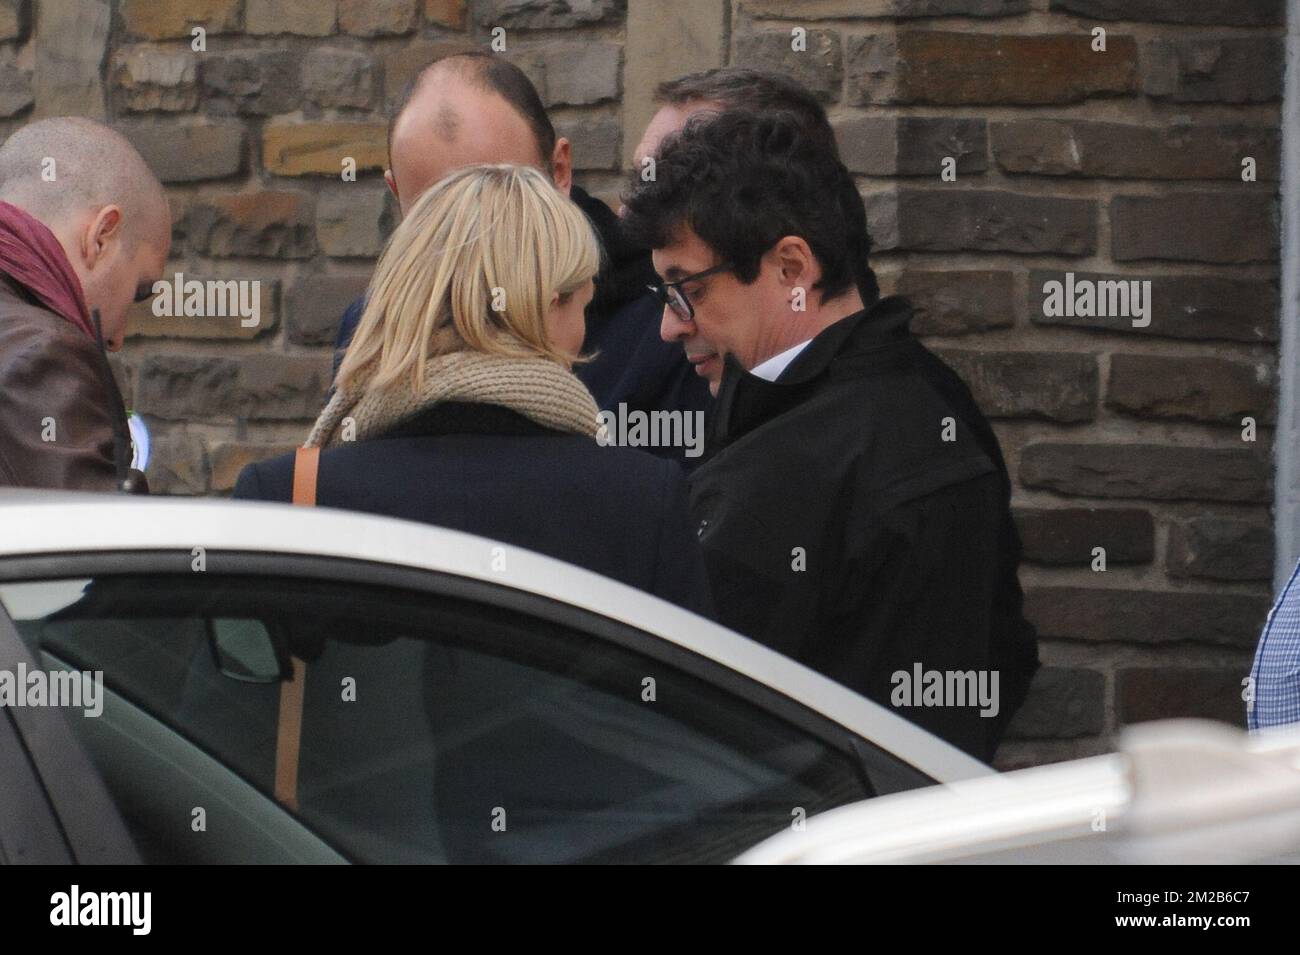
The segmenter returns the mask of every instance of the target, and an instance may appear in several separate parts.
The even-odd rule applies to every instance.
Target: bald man
[[[614,212],[572,182],[571,143],[556,134],[534,85],[521,70],[505,59],[480,51],[450,56],[425,68],[400,99],[390,124],[388,184],[404,213],[425,189],[459,167],[487,163],[508,163],[538,167],[585,212],[600,238],[605,254],[594,297],[586,312],[587,335],[583,351],[598,353],[596,359],[575,369],[602,408],[616,411],[621,403],[631,410],[702,410],[708,395],[705,383],[695,378],[679,347],[661,342],[657,334],[659,307],[645,288],[656,280],[648,250],[633,246],[623,238]],[[336,343],[336,369],[364,309],[360,299],[345,311]],[[648,451],[692,465],[683,448],[645,447]]]
[[[130,304],[148,298],[165,265],[171,242],[170,212],[162,187],[139,154],[122,135],[97,122],[79,118],[54,118],[32,123],[13,133],[0,149],[0,486],[109,491],[121,489],[130,480],[131,446],[125,409],[105,354],[122,348]]]
[[[604,206],[572,185],[571,147],[567,139],[557,137],[534,86],[518,67],[489,53],[468,52],[449,56],[426,67],[406,88],[393,113],[388,132],[389,166],[384,178],[404,215],[423,191],[455,170],[471,165],[505,163],[535,167],[546,173],[560,190],[570,197],[592,218],[594,206]],[[365,299],[358,299],[344,313],[336,343],[335,372],[361,317]]]
[[[424,190],[457,169],[476,164],[511,164],[537,167],[549,175],[559,190],[570,196],[573,185],[570,141],[556,135],[535,88],[524,73],[508,61],[483,52],[470,52],[441,59],[423,70],[400,99],[389,128],[390,167],[384,177],[404,214]]]

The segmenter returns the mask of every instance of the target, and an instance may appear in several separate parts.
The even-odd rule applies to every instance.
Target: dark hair
[[[788,112],[760,114],[744,110],[694,116],[682,131],[664,139],[655,162],[653,178],[645,182],[638,171],[633,174],[622,199],[626,209],[622,227],[632,240],[656,250],[668,244],[679,225],[688,226],[725,261],[732,262],[736,276],[745,284],[756,280],[762,256],[783,236],[796,235],[807,241],[823,272],[816,286],[823,302],[856,286],[866,305],[874,304],[880,293],[868,263],[870,247],[864,204],[849,171],[825,142],[806,135],[801,118]]]
[[[714,102],[729,110],[743,110],[756,113],[789,112],[799,119],[804,135],[825,142],[838,157],[838,147],[824,107],[812,92],[796,81],[780,74],[739,67],[721,67],[693,73],[662,83],[656,88],[653,99],[656,103],[680,106],[697,102]]]
[[[496,93],[516,110],[533,132],[544,168],[548,175],[552,173],[552,158],[557,138],[556,133],[535,86],[520,68],[502,57],[483,51],[470,50],[451,54],[428,65],[405,86],[392,111],[388,129],[388,144],[390,164],[393,131],[398,120],[431,70],[440,67],[448,68],[482,88]]]

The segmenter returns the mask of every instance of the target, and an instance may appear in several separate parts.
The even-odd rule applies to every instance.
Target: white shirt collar
[[[811,342],[810,338],[766,360],[751,370],[750,374],[768,381],[776,381],[789,365],[803,350]]]

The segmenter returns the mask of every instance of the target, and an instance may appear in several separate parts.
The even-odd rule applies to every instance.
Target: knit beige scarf
[[[435,357],[427,363],[422,386],[414,392],[406,382],[381,392],[366,389],[372,373],[364,372],[353,381],[347,391],[338,388],[318,418],[304,446],[309,447],[332,447],[343,443],[344,419],[353,419],[347,440],[363,440],[381,435],[392,426],[438,401],[454,401],[502,405],[547,428],[595,437],[599,425],[597,405],[588,390],[576,376],[556,362],[545,358],[510,358],[478,352],[463,351]]]

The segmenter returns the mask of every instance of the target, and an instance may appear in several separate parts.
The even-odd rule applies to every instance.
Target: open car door
[[[58,706],[0,705],[0,816],[0,864],[139,864],[140,858],[104,782]],[[0,604],[0,669],[14,694],[26,693],[26,686],[20,684],[19,676],[41,670],[4,608]]]

